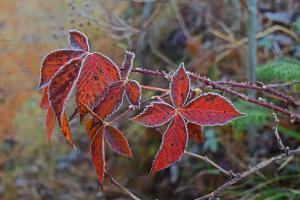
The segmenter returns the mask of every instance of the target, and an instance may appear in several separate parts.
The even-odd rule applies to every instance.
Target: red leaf
[[[204,141],[204,136],[203,127],[200,126],[196,124],[192,123],[188,123],[187,126],[188,133],[189,137],[190,138],[196,142],[201,143]]]
[[[159,102],[155,102],[146,107],[144,111],[132,119],[134,121],[144,126],[151,127],[161,126],[162,125],[166,123],[171,119],[175,112],[175,109],[171,106],[165,103]]]
[[[141,88],[138,82],[133,80],[129,80],[131,81],[127,81],[125,88],[126,88],[126,96],[128,100],[129,104],[131,104],[133,106],[138,107],[140,106],[141,94]]]
[[[80,50],[74,50],[62,49],[64,50],[59,50],[52,52],[45,57],[42,63],[40,78],[40,82],[37,88],[41,88],[48,84],[58,70],[64,65],[72,59],[80,57],[84,52]]]
[[[125,57],[123,62],[122,65],[123,71],[122,69],[121,74],[124,79],[128,78],[129,74],[130,73],[133,66],[133,61],[135,56],[135,52],[125,51]]]
[[[97,124],[95,125],[93,120],[91,119],[87,119],[85,122],[85,129],[87,133],[90,140],[91,140],[91,142],[94,137],[97,131],[101,126],[101,124]]]
[[[73,142],[72,142],[70,129],[69,127],[66,113],[64,112],[62,115],[60,126],[61,127],[61,131],[65,137],[68,142],[73,146],[74,149],[75,147],[75,146]]]
[[[69,41],[72,48],[77,49],[83,50],[85,51],[89,51],[88,39],[82,32],[75,30],[69,30]]]
[[[62,67],[59,71],[53,78],[50,83],[49,88],[49,98],[50,104],[57,117],[60,119],[61,118],[61,114],[64,110],[65,104],[72,91],[72,90],[75,85],[75,80],[77,79],[80,68],[82,61],[82,59],[74,59],[67,64]]]
[[[229,101],[220,95],[213,93],[207,93],[196,98],[186,105],[180,110],[180,114],[189,121],[199,125],[206,126],[223,125],[236,118],[243,115],[243,114],[237,111]]]
[[[42,96],[40,102],[40,106],[43,110],[47,109],[49,105],[48,96],[48,86],[47,86],[43,88],[43,91]]]
[[[79,100],[87,106],[92,106],[98,101],[101,96],[103,96],[106,91],[111,83],[116,81],[120,79],[119,71],[116,65],[107,57],[101,54],[97,53],[92,53],[87,56],[83,62],[82,67],[77,84],[76,101],[78,105]]]
[[[110,147],[115,153],[128,157],[132,157],[132,153],[127,140],[120,130],[116,128],[111,126],[107,126],[105,129],[104,134],[105,134],[105,138]]]
[[[98,177],[98,179],[101,185],[103,184],[104,175],[105,171],[105,152],[104,147],[103,128],[99,128],[96,134],[93,139],[90,150],[91,158],[93,165],[96,170]]]
[[[111,115],[118,110],[122,103],[124,94],[124,90],[125,90],[123,81],[117,81],[110,86],[108,91],[101,102],[95,107],[93,111],[102,119],[104,119],[108,116]]]
[[[173,103],[175,107],[180,108],[186,101],[189,93],[190,85],[189,79],[187,74],[183,63],[182,63],[177,70],[174,75],[171,82],[170,86],[171,94],[171,98]]]
[[[168,167],[181,158],[183,154],[186,147],[187,141],[187,131],[185,125],[185,123],[180,115],[176,115],[172,120],[163,136],[162,142],[159,150],[153,162],[152,167],[150,172],[150,176],[152,176],[157,172]]]
[[[45,129],[48,141],[50,142],[51,141],[51,137],[55,126],[55,114],[51,108],[52,107],[48,107],[47,113],[46,116],[46,129]]]

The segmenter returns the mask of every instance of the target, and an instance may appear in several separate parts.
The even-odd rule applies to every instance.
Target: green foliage
[[[300,61],[296,59],[291,58],[283,57],[267,63],[260,66],[256,69],[256,74],[258,79],[262,81],[267,83],[276,82],[286,82],[296,80],[300,80]],[[299,85],[293,85],[291,89],[294,91],[299,91],[300,89]]]
[[[285,82],[295,80],[299,80],[300,78],[300,61],[296,59],[288,58],[284,57],[286,58],[280,58],[257,67],[256,72],[258,79],[264,82],[270,83],[271,82]]]
[[[235,103],[236,108],[246,114],[246,116],[244,117],[239,118],[231,122],[232,128],[233,128],[233,132],[235,137],[238,137],[239,133],[240,133],[250,126],[254,126],[258,128],[263,126],[263,125],[267,124],[268,120],[268,116],[269,118],[271,116],[271,112],[268,110],[264,108],[252,104],[248,102],[243,101],[239,101]]]

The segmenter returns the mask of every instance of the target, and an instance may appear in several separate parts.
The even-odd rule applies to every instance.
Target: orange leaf
[[[51,138],[55,125],[55,114],[52,109],[53,108],[49,107],[48,108],[46,116],[46,133],[48,141],[51,142]]]
[[[98,177],[98,179],[101,185],[102,186],[104,178],[105,166],[105,152],[104,147],[103,128],[99,128],[94,137],[92,142],[90,150],[91,158],[93,165],[96,170]]]
[[[70,128],[69,128],[67,116],[65,112],[64,112],[62,116],[60,127],[61,127],[61,131],[65,137],[68,142],[74,147],[72,148],[76,148],[73,142],[72,143]]]
[[[48,86],[47,86],[43,88],[43,91],[42,96],[40,100],[40,106],[43,110],[47,109],[49,105],[48,96]]]

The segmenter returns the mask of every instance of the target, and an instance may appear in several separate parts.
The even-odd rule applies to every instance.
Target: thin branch
[[[273,113],[274,119],[273,133],[274,133],[276,140],[280,150],[285,152],[288,153],[288,149],[290,148],[284,146],[283,141],[282,143],[281,137],[280,137],[277,129],[277,125],[279,122],[279,120],[276,114],[277,113]]]
[[[266,87],[274,88],[281,87],[290,86],[296,84],[300,84],[300,80],[295,80],[293,81],[289,81],[291,82],[284,83],[270,84],[266,85]]]
[[[231,179],[222,185],[212,192],[202,197],[195,199],[196,200],[203,200],[207,199],[214,200],[218,196],[224,191],[233,185],[241,181],[245,178],[253,174],[258,173],[256,172],[264,168],[277,161],[284,159],[290,155],[300,155],[300,147],[296,148],[298,149],[292,150],[288,150],[288,156],[286,153],[282,153],[276,156],[270,158],[266,160],[261,162],[247,170],[241,173],[237,176]]]
[[[110,173],[107,167],[105,167],[107,175],[109,176],[111,183],[120,189],[126,194],[134,200],[142,200],[136,196],[127,189],[114,179],[112,175]]]
[[[260,83],[260,85],[255,84],[251,85],[249,83],[243,82],[237,83],[239,82],[229,81],[216,81],[218,84],[231,86],[231,87],[247,89],[253,89],[259,91],[264,92],[273,96],[277,97],[287,103],[290,103],[296,106],[300,106],[300,101],[295,99],[294,97],[278,92],[268,85],[264,85],[263,83]]]
[[[284,115],[288,116],[292,122],[296,121],[300,121],[300,115],[296,113],[294,113],[286,109],[268,102],[255,99],[248,96],[242,93],[237,92],[223,85],[222,85],[215,81],[211,81],[211,80],[205,77],[189,72],[190,78],[200,81],[205,84],[214,88],[222,91],[232,95],[246,101],[253,103],[262,107],[265,107],[277,112],[281,113]],[[161,77],[169,78],[169,74],[165,72],[148,70],[148,69],[137,68],[132,70],[132,72],[140,73],[142,74]]]
[[[230,177],[234,176],[234,173],[231,171],[229,171],[223,168],[222,167],[211,160],[206,156],[202,156],[188,151],[183,152],[187,155],[188,155],[194,158],[200,159],[208,163],[213,166],[218,170],[228,176],[232,176]]]

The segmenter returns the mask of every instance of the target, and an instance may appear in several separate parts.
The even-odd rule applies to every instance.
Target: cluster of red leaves
[[[95,52],[90,54],[87,36],[82,33],[73,29],[69,34],[70,49],[57,50],[47,55],[42,64],[40,82],[38,88],[43,88],[43,93],[40,105],[42,109],[47,109],[46,122],[46,131],[49,142],[55,125],[55,119],[57,119],[62,133],[70,144],[74,145],[71,138],[71,134],[65,109],[66,104],[73,91],[75,91],[76,110],[81,122],[87,113],[91,114],[92,119],[85,119],[85,125],[91,144],[91,158],[98,175],[99,182],[102,186],[105,172],[105,160],[104,139],[108,143],[109,147],[116,153],[123,156],[132,157],[132,153],[126,139],[120,130],[113,126],[108,120],[111,115],[118,111],[122,104],[125,95],[131,107],[140,107],[141,89],[139,83],[134,80],[129,80],[129,76],[133,65],[134,53],[126,51],[124,60],[120,71],[117,65],[106,56]],[[150,174],[152,176],[157,172],[169,166],[180,159],[183,154],[187,144],[188,137],[199,142],[203,142],[203,137],[202,126],[207,126],[222,125],[242,115],[242,114],[235,109],[230,102],[220,95],[213,93],[207,93],[195,98],[187,103],[190,91],[190,83],[188,75],[182,63],[172,77],[170,85],[170,97],[172,105],[167,103],[162,100],[154,102],[147,106],[144,111],[133,119],[137,123],[150,127],[160,126],[170,121],[167,129],[164,134],[161,146],[153,162]]]
[[[207,126],[222,125],[242,115],[242,114],[235,109],[230,102],[220,95],[213,93],[206,93],[186,103],[190,92],[190,81],[183,64],[181,64],[173,76],[170,85],[170,96],[172,103],[172,105],[166,103],[162,101],[152,103],[140,114],[133,119],[136,122],[148,127],[153,127],[160,126],[170,121],[167,129],[163,135],[162,143],[158,152],[153,162],[150,174],[152,176],[157,172],[171,165],[182,157],[187,145],[188,135],[192,138],[195,137],[195,130],[201,130],[201,126]]]
[[[141,88],[138,82],[128,79],[131,70],[134,57],[134,53],[126,51],[121,74],[117,65],[107,57],[99,53],[90,53],[87,37],[82,33],[72,29],[69,34],[70,49],[62,49],[52,52],[46,56],[42,63],[40,81],[38,88],[43,88],[43,93],[40,104],[42,109],[47,109],[46,122],[46,132],[49,142],[55,125],[55,118],[57,118],[61,131],[69,143],[74,146],[71,137],[71,132],[68,123],[67,115],[65,111],[65,107],[73,91],[75,91],[76,109],[79,115],[80,121],[82,121],[87,113],[93,114],[93,120],[86,119],[85,123],[89,136],[92,142],[91,147],[91,155],[93,163],[97,171],[100,183],[103,182],[105,164],[104,155],[104,137],[112,150],[121,155],[133,157],[127,141],[123,134],[116,128],[105,122],[105,120],[120,108],[125,94],[130,105],[136,107],[140,107]]]

